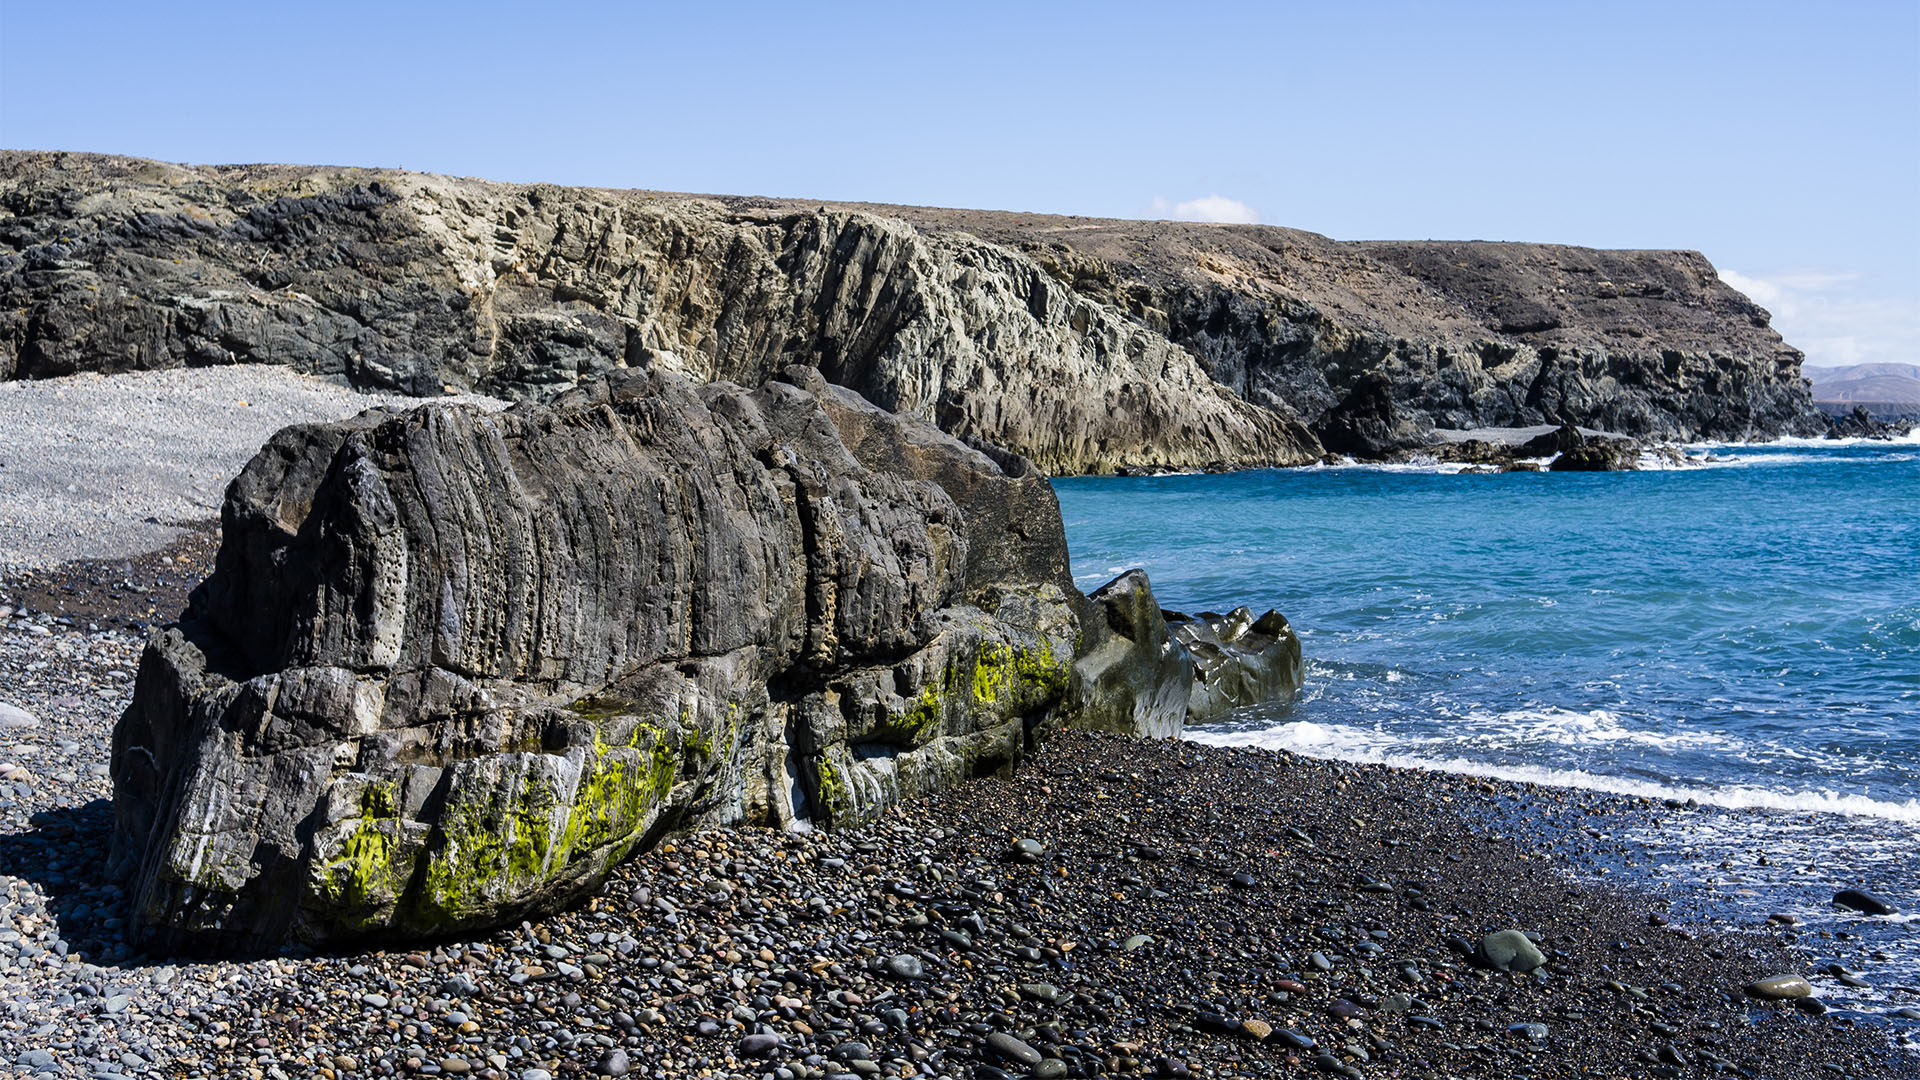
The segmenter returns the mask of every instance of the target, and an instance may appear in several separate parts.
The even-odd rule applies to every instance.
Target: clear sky
[[[1776,326],[1816,364],[1920,358],[1920,2],[1564,3],[803,4],[493,3],[70,3],[0,0],[0,146],[105,151],[192,163],[285,162],[397,167],[497,179],[1139,217],[1246,217],[1347,238],[1509,239],[1705,251],[1727,278],[1776,311]]]

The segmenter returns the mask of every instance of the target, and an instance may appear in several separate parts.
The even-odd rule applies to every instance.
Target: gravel
[[[38,381],[0,381],[0,568],[45,567],[76,559],[105,559],[155,550],[180,537],[182,524],[215,518],[227,483],[274,432],[290,424],[341,419],[373,407],[411,408],[422,403],[416,398],[368,394],[276,366],[247,365],[101,375],[89,374]],[[482,396],[440,398],[500,408],[505,404]]]

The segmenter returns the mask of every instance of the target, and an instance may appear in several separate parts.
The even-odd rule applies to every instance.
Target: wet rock
[[[1897,914],[1897,908],[1882,898],[1870,892],[1852,888],[1839,891],[1832,900],[1834,904],[1867,914],[1879,916]]]
[[[1305,678],[1300,641],[1283,614],[1271,610],[1255,619],[1250,609],[1242,607],[1224,616],[1206,612],[1191,618],[1170,618],[1173,637],[1193,656],[1194,680],[1188,711],[1189,723],[1202,723],[1240,707],[1271,702],[1290,702]]]
[[[1806,998],[1814,995],[1814,989],[1805,978],[1797,975],[1784,974],[1766,977],[1747,984],[1745,990],[1753,996],[1770,1000],[1780,1000]]]
[[[1030,1068],[1039,1064],[1043,1059],[1043,1055],[1027,1043],[1009,1034],[1002,1032],[994,1032],[987,1035],[984,1041],[984,1049],[996,1059],[1007,1063]]]
[[[1084,639],[1082,654],[1074,662],[1074,692],[1079,704],[1076,727],[1156,738],[1178,736],[1186,724],[1194,680],[1193,660],[1185,648],[1174,640],[1144,571],[1130,570],[1090,594],[1082,624]]]

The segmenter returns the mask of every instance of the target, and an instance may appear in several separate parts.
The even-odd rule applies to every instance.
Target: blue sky
[[[1702,249],[1728,278],[1776,311],[1776,325],[1817,364],[1920,357],[1920,3],[1296,4],[590,4],[586,3],[70,4],[0,0],[0,146],[117,152],[194,163],[270,161],[396,167],[509,180],[1014,209],[1120,217],[1245,216],[1347,238],[1525,239],[1605,246]]]

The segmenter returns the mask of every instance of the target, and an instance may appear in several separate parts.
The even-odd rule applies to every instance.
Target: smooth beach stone
[[[905,980],[917,980],[924,977],[924,965],[919,959],[910,955],[900,954],[888,958],[883,965],[886,972],[895,978]]]
[[[1884,899],[1867,891],[1855,889],[1845,889],[1836,894],[1833,899],[1833,904],[1871,915],[1889,915],[1898,913],[1896,908]]]
[[[23,709],[5,702],[0,702],[0,729],[32,728],[39,726],[39,720],[32,714]]]
[[[1151,935],[1143,934],[1137,934],[1127,938],[1122,944],[1123,951],[1133,952],[1152,943],[1154,939]]]
[[[1258,1041],[1264,1041],[1272,1034],[1273,1030],[1272,1026],[1266,1022],[1255,1018],[1242,1019],[1240,1026],[1240,1033]]]
[[[1482,938],[1476,953],[1486,965],[1500,971],[1524,973],[1540,968],[1546,961],[1545,956],[1521,930],[1509,929],[1489,934]]]
[[[1748,993],[1761,998],[1772,1000],[1798,999],[1811,997],[1815,990],[1805,978],[1797,975],[1784,974],[1772,976],[1747,984],[1745,988]]]
[[[1043,1060],[1043,1056],[1030,1045],[1011,1035],[1001,1032],[993,1032],[986,1037],[984,1044],[987,1051],[1002,1061],[1030,1068],[1037,1065]]]
[[[779,1036],[765,1033],[748,1034],[739,1040],[736,1052],[743,1057],[762,1057],[770,1055],[781,1047],[782,1041]]]
[[[1061,990],[1053,984],[1042,982],[1022,984],[1019,989],[1022,997],[1047,1005],[1056,1005],[1062,1000],[1063,994]]]

